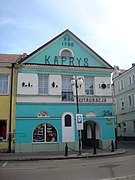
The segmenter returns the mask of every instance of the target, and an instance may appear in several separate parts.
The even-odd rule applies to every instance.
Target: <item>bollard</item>
[[[94,145],[93,148],[93,154],[97,154],[96,147],[96,145]]]
[[[65,149],[65,156],[68,156],[68,147],[66,142]]]
[[[118,144],[116,139],[115,142],[115,149],[118,149]]]
[[[111,144],[112,150],[110,151],[114,152],[114,143],[112,139]]]

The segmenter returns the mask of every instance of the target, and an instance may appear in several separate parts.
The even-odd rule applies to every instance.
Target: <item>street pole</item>
[[[10,108],[9,123],[9,129],[8,142],[9,140],[8,145],[8,152],[11,153],[12,145],[11,130],[12,132],[12,105],[13,101],[12,103],[13,99],[12,100],[13,96],[13,80],[14,76],[13,78],[14,71],[13,73],[14,69],[14,64],[12,64],[11,69],[11,74],[10,78],[11,76],[10,81]]]
[[[78,97],[78,90],[77,79],[75,79],[75,83],[76,93],[76,100],[77,110],[77,114],[79,114],[79,110]],[[81,155],[81,130],[78,130],[79,146],[79,155]]]

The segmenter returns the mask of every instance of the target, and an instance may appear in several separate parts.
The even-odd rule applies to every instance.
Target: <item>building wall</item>
[[[8,93],[6,94],[0,94],[0,121],[6,121],[6,139],[0,141],[0,151],[8,151],[9,149],[9,134],[10,118],[11,120],[11,151],[14,151],[15,147],[14,142],[15,144],[15,130],[16,112],[16,86],[17,72],[14,68],[13,73],[13,83],[12,100],[12,104],[11,115],[11,119],[10,117],[10,113],[11,103],[10,105],[11,98],[10,94],[11,86],[11,71],[12,71],[11,67],[2,67],[4,66],[0,67],[0,75],[7,75],[8,77]]]
[[[64,32],[36,50],[21,62],[22,68],[21,67],[18,77],[16,123],[17,128],[16,137],[16,152],[54,151],[64,151],[66,141],[71,148],[78,150],[78,131],[76,128],[76,113],[78,113],[76,99],[76,90],[75,86],[71,86],[70,82],[72,78],[82,78],[83,83],[77,86],[78,93],[79,111],[83,116],[86,128],[89,129],[89,136],[90,134],[90,129],[94,123],[96,124],[96,131],[98,144],[103,147],[115,139],[114,128],[113,108],[112,103],[111,83],[110,78],[112,70],[112,67],[91,49],[72,33],[68,30]],[[45,84],[43,90],[47,91],[42,94],[39,87],[42,83],[39,79],[42,78],[44,74]],[[91,142],[90,136],[88,138]],[[52,133],[54,136],[52,139]],[[87,126],[91,127],[87,128]]]
[[[48,95],[38,95],[38,73],[34,74],[32,70],[28,71],[24,74],[24,70],[18,74],[18,86],[17,107],[16,122],[17,126],[16,141],[16,152],[33,152],[38,151],[38,144],[40,147],[40,151],[60,151],[64,150],[65,145],[66,141],[70,147],[77,150],[78,148],[78,133],[76,129],[76,101],[70,102],[62,102],[61,89],[61,75],[65,73],[61,71],[61,74],[52,75],[45,71],[42,71],[42,73],[49,74],[49,80],[48,84],[49,88]],[[84,118],[84,122],[91,121],[95,121],[100,128],[100,135],[99,139],[101,143],[101,147],[105,147],[115,138],[114,129],[114,124],[113,111],[111,91],[110,82],[110,75],[102,74],[98,74],[94,78],[94,96],[86,96],[84,89],[84,83],[79,90],[78,88],[79,102],[79,109]],[[48,123],[55,127],[58,133],[58,141],[54,143],[34,143],[33,140],[33,133],[35,128],[39,125],[44,123]],[[72,114],[72,125],[70,128],[64,127],[63,116],[66,114]],[[45,118],[43,117],[39,118],[38,115],[41,111],[46,111],[50,116]],[[88,112],[93,112],[97,117],[86,117]],[[52,88],[52,82],[55,82],[58,88]],[[101,85],[106,83],[106,88],[102,90]],[[74,76],[74,72],[67,72],[70,74]],[[23,81],[27,86],[22,87]],[[102,98],[106,100],[102,102]],[[80,77],[79,72],[77,77]],[[86,76],[80,76],[83,78]],[[74,91],[75,96],[75,88]]]
[[[128,70],[124,73],[120,75],[113,80],[114,84],[114,89],[115,107],[115,112],[117,127],[118,136],[121,137],[123,137],[125,139],[134,139],[135,137],[135,76],[135,68],[134,66]]]

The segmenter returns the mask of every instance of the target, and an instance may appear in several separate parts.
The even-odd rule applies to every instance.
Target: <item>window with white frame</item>
[[[62,76],[62,101],[74,101],[73,94],[73,90],[71,84],[71,80],[72,76]]]
[[[48,75],[38,75],[38,93],[41,94],[48,94]]]
[[[33,142],[56,142],[58,141],[57,132],[55,128],[55,127],[50,124],[46,123],[45,123],[38,125],[35,129],[33,133]]]
[[[88,95],[93,95],[94,93],[93,81],[93,77],[86,77],[84,78],[85,84],[85,94]]]
[[[71,115],[70,114],[66,114],[65,117],[65,127],[71,127],[72,126]]]
[[[2,95],[7,94],[8,94],[8,75],[0,75],[0,94],[4,94]]]
[[[119,91],[123,89],[124,88],[124,84],[123,80],[119,80],[118,83],[118,89]]]
[[[135,94],[130,95],[132,96],[132,106],[134,106],[135,104]]]
[[[61,57],[64,57],[73,58],[74,56],[73,52],[69,49],[67,48],[63,48],[65,49],[61,49],[59,53],[60,58]]]
[[[129,102],[129,107],[133,106],[132,105],[132,99],[131,95],[128,96]]]
[[[133,94],[132,94],[128,96],[129,102],[129,107],[133,107],[135,104],[135,95]]]

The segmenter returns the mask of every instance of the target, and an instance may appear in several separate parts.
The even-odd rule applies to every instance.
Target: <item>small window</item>
[[[5,120],[0,120],[0,142],[6,141],[7,127],[7,121]]]
[[[67,48],[62,49],[59,53],[59,56],[62,57],[66,57],[71,58],[72,57],[73,59],[74,55],[73,52],[69,49]]]
[[[48,76],[46,75],[39,75],[38,78],[38,93],[41,94],[48,94]]]
[[[74,101],[73,92],[72,86],[71,85],[71,80],[72,76],[62,76],[62,101]]]
[[[129,98],[129,107],[133,106],[132,105],[132,98],[130,94],[128,98]]]
[[[133,130],[135,133],[135,121],[133,121]]]
[[[67,114],[66,116],[65,114],[65,127],[71,127],[71,115]]]
[[[129,76],[129,86],[133,85],[132,84],[132,78],[133,77]]]
[[[93,95],[94,94],[93,81],[93,77],[85,77],[85,94],[88,95]]]
[[[122,96],[121,101],[121,110],[124,110],[125,106],[124,98]]]
[[[128,96],[129,100],[129,107],[133,107],[135,104],[135,95],[133,94],[132,94]]]
[[[0,94],[8,94],[8,75],[0,75]]]
[[[124,84],[123,80],[119,80],[121,81],[118,81],[118,89],[119,91],[124,89]]]

